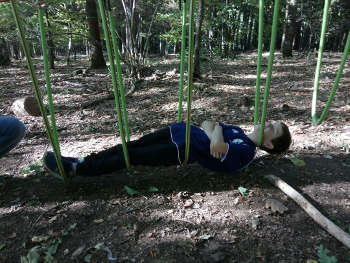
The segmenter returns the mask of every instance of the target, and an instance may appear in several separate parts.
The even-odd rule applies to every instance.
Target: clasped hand
[[[228,148],[228,144],[224,142],[223,138],[220,138],[220,136],[213,136],[213,137],[210,144],[210,151],[211,155],[215,158],[220,159],[227,153]]]

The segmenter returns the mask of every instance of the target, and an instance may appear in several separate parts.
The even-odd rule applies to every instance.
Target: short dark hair
[[[273,148],[271,149],[262,146],[259,148],[271,154],[281,154],[286,152],[289,148],[292,141],[291,134],[287,125],[286,124],[281,122],[282,130],[282,135],[272,140]]]

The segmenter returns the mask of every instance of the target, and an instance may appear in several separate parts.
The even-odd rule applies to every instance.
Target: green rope
[[[47,46],[46,37],[46,32],[43,17],[43,12],[42,8],[39,8],[38,11],[39,24],[40,28],[41,40],[42,49],[44,61],[44,65],[46,84],[48,98],[50,115],[51,117],[51,122],[52,132],[55,144],[59,153],[60,153],[60,149],[57,131],[56,125],[55,114],[53,103],[51,85],[50,76],[50,72],[48,64]]]
[[[192,91],[192,87],[193,67],[192,68],[193,60],[193,39],[194,41],[193,18],[194,8],[195,4],[193,0],[191,0],[190,2],[190,6],[189,27],[189,42],[188,63],[188,84],[187,105],[187,113],[186,134],[186,144],[185,159],[184,164],[187,164],[189,158],[190,146],[190,133],[191,117],[191,113]]]
[[[116,108],[121,139],[122,141],[122,146],[125,160],[127,168],[130,168],[130,162],[127,148],[126,144],[124,131],[123,124],[122,115],[119,102],[120,98],[119,91],[117,87],[117,83],[116,68],[112,51],[112,46],[110,36],[107,25],[107,21],[103,0],[98,0],[98,3],[100,11],[105,38],[108,55],[108,57],[110,65],[110,71],[112,76],[113,88],[115,99]]]
[[[122,72],[119,53],[118,48],[118,41],[115,32],[115,23],[112,14],[112,13],[109,9],[108,14],[111,32],[113,48],[114,50],[114,55],[116,62],[118,78],[118,81],[120,93],[121,103],[123,112],[124,128],[125,133],[127,138],[127,141],[130,141],[130,137],[128,123],[128,118],[126,108],[125,96],[124,89],[123,81]]]
[[[262,50],[263,35],[264,23],[263,17],[264,15],[264,0],[259,0],[259,16],[258,37],[258,48],[257,69],[257,74],[256,85],[255,98],[254,125],[257,125],[259,121],[259,114],[260,94],[261,74],[261,70]]]
[[[181,50],[181,55],[180,74],[180,78],[179,95],[178,114],[178,123],[182,121],[182,108],[183,96],[184,76],[185,52],[186,54],[186,27],[187,9],[187,5],[188,1],[184,1],[183,8],[182,30]]]
[[[55,157],[58,165],[59,171],[65,183],[66,183],[66,177],[61,160],[60,155],[55,143],[53,133],[52,135],[51,129],[42,100],[42,96],[39,88],[37,79],[29,51],[28,46],[26,42],[24,33],[22,23],[18,14],[17,4],[15,0],[11,0],[12,10],[13,14],[19,33],[23,49],[25,54],[27,65],[33,84],[33,88],[36,98],[44,123],[49,140],[52,145]]]
[[[315,73],[314,86],[311,115],[312,119],[314,125],[320,125],[325,119],[329,109],[339,83],[340,78],[349,52],[350,44],[350,31],[349,31],[344,51],[340,67],[339,69],[334,83],[329,97],[325,107],[319,119],[318,120],[316,114],[317,102],[317,98],[319,86],[319,80],[323,54],[324,44],[327,25],[328,19],[328,12],[329,8],[330,0],[326,0],[324,5],[323,16],[323,20],[321,30],[321,36],[319,48],[317,64]]]
[[[278,20],[280,8],[280,0],[275,0],[274,7],[273,21],[270,45],[270,51],[269,55],[268,64],[267,76],[265,86],[264,97],[263,108],[261,118],[261,123],[259,136],[258,145],[260,147],[262,143],[263,138],[265,121],[266,117],[267,108],[269,93],[271,79],[273,62],[274,58],[274,54],[276,38],[278,26]]]

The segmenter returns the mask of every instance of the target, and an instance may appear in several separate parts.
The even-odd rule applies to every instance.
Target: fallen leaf
[[[75,250],[72,254],[71,258],[73,259],[77,258],[81,255],[85,248],[85,245],[81,246]]]
[[[260,222],[259,218],[260,217],[256,215],[252,217],[251,222],[253,230],[257,230],[257,228]]]
[[[39,243],[47,241],[50,237],[45,235],[42,235],[38,236],[33,236],[31,240],[33,243]]]
[[[323,157],[328,159],[332,159],[334,158],[330,155],[323,155]]]
[[[0,250],[6,246],[6,244],[2,244],[1,242],[0,246]]]
[[[76,228],[77,224],[78,223],[74,223],[70,225],[69,228],[71,230]]]
[[[212,238],[212,236],[207,234],[206,234],[199,236],[199,239],[204,240],[208,240]]]
[[[244,203],[245,199],[246,200],[243,196],[238,196],[240,197],[236,197],[233,202],[236,206],[237,205],[243,203]]]
[[[127,186],[124,186],[124,188],[127,192],[129,195],[133,196],[141,193],[139,193],[139,192]]]
[[[265,208],[267,209],[269,208],[271,209],[273,213],[278,212],[281,214],[282,214],[287,211],[288,211],[288,208],[282,204],[283,203],[279,201],[274,199],[267,199],[265,204]]]
[[[105,245],[103,242],[102,242],[99,243],[94,246],[96,249],[101,249],[106,246]]]
[[[309,259],[309,261],[308,259],[306,263],[318,263],[318,261]]]
[[[50,220],[49,218],[49,223],[51,223],[55,221],[58,217],[56,214],[55,216],[53,216]]]
[[[199,209],[200,207],[201,206],[197,203],[196,202],[193,206],[194,209]]]
[[[84,261],[88,263],[92,262],[91,261],[92,254],[91,256],[91,254],[87,254],[84,258]]]
[[[7,237],[10,239],[12,239],[16,237],[18,235],[14,232]]]
[[[148,192],[157,192],[160,190],[158,188],[154,187],[150,187],[148,190]]]
[[[239,192],[243,195],[241,196],[248,196],[247,190],[248,191],[247,189],[241,186],[239,187],[238,188]]]
[[[105,222],[104,221],[104,219],[100,218],[102,219],[97,219],[93,220],[93,223],[98,224]]]
[[[185,201],[184,207],[187,208],[191,207],[193,204],[194,203],[192,199],[189,199]]]
[[[304,160],[299,159],[294,157],[289,157],[289,159],[294,165],[298,167],[302,167],[306,165]]]

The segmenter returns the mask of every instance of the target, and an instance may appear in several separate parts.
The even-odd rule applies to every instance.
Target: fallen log
[[[320,212],[298,192],[277,176],[271,174],[265,176],[271,183],[277,187],[282,191],[289,197],[295,201],[310,217],[320,225],[329,233],[341,242],[348,248],[350,248],[350,235],[348,234],[326,217]]]

